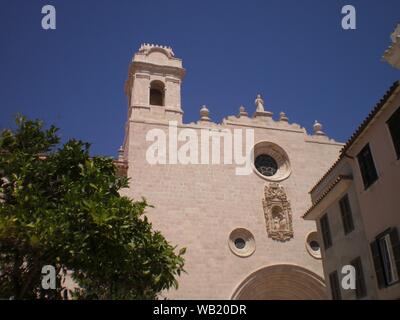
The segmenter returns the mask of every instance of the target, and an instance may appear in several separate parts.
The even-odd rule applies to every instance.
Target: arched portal
[[[232,299],[239,300],[317,300],[326,299],[326,288],[323,279],[314,273],[304,268],[294,265],[274,265],[262,268],[249,275],[237,288],[232,296]]]

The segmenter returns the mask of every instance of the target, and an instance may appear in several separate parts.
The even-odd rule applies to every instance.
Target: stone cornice
[[[145,73],[158,74],[166,76],[170,75],[178,77],[180,79],[184,78],[185,72],[186,72],[184,68],[180,68],[171,66],[159,65],[151,63],[143,62],[136,62],[136,61],[131,63],[129,74],[131,75],[135,73]]]

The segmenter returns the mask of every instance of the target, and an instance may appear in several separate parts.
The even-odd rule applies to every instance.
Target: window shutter
[[[346,209],[348,222],[349,227],[349,231],[350,233],[353,229],[354,231],[354,223],[352,213],[350,202],[350,201],[347,194],[345,200],[345,205]]]
[[[392,228],[390,232],[390,237],[391,243],[396,265],[398,275],[400,275],[400,241],[398,231],[396,228]]]
[[[344,229],[344,233],[347,234],[348,232],[349,227],[347,222],[346,211],[344,204],[344,200],[342,198],[339,202],[341,214]]]
[[[385,281],[382,264],[380,255],[379,246],[377,241],[375,241],[370,244],[375,270],[378,286],[378,288],[382,288],[386,286]]]
[[[349,233],[354,230],[354,224],[351,209],[350,203],[347,193],[339,202],[341,214],[343,225],[345,236]]]
[[[355,268],[356,274],[356,298],[359,299],[363,298],[367,295],[367,291],[365,283],[364,274],[362,266],[362,262],[360,257],[359,257],[350,262],[350,264]]]
[[[366,163],[364,158],[365,158],[362,152],[362,150],[358,156],[358,161],[362,177],[365,189],[368,187],[368,181],[367,172]]]
[[[367,188],[374,183],[378,178],[377,172],[376,169],[371,150],[369,144],[367,144],[360,152],[357,156],[360,169],[364,184],[365,189],[369,189]]]
[[[396,151],[397,159],[400,159],[400,106],[393,114],[388,121],[389,130],[390,130],[394,146]]]
[[[339,279],[337,271],[335,271],[329,274],[329,280],[331,288],[332,299],[335,300],[341,300],[341,292],[340,288]]]
[[[323,238],[324,246],[325,250],[332,246],[332,240],[330,230],[329,222],[327,214],[326,214],[321,218],[320,222],[321,230]]]

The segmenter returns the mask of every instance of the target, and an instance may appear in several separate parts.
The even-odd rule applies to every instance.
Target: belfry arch
[[[162,106],[166,105],[165,104],[165,86],[163,82],[158,80],[155,80],[150,83],[149,100],[151,105]]]
[[[264,267],[252,273],[241,282],[234,292],[231,298],[234,300],[316,300],[327,299],[326,294],[326,288],[323,279],[316,274],[302,267],[288,264],[281,264]]]

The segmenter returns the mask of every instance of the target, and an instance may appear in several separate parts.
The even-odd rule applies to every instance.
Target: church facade
[[[320,240],[316,230],[315,222],[302,219],[302,214],[312,205],[308,191],[336,160],[343,145],[327,137],[322,130],[322,125],[316,121],[313,134],[309,134],[302,126],[291,122],[283,111],[276,117],[265,105],[261,95],[256,96],[254,110],[246,110],[242,105],[236,115],[228,116],[219,123],[214,123],[206,106],[201,107],[198,122],[183,123],[182,118],[185,107],[181,103],[181,86],[185,73],[181,60],[176,58],[171,48],[157,45],[143,44],[130,63],[125,89],[128,102],[128,117],[125,128],[125,138],[117,162],[130,179],[130,188],[123,190],[124,195],[137,199],[144,197],[154,208],[148,208],[146,214],[156,230],[160,230],[171,244],[187,248],[185,256],[185,273],[178,278],[179,288],[164,293],[169,299],[323,299],[327,297],[321,261]]]

